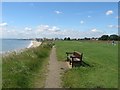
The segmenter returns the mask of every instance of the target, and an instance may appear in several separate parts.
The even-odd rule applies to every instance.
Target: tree
[[[109,40],[109,36],[107,35],[103,35],[98,39],[101,40]]]
[[[119,40],[119,36],[114,34],[112,35],[110,35],[110,40]]]
[[[90,38],[85,37],[84,40],[90,40]]]
[[[65,40],[67,40],[66,36],[64,39]]]
[[[118,40],[120,40],[120,34],[118,37]]]
[[[67,40],[70,40],[70,37],[68,37]]]

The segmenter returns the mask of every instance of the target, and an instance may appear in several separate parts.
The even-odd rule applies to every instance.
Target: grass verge
[[[34,82],[35,78],[39,71],[39,77],[41,77],[41,78],[39,78],[41,82],[41,86],[39,87],[43,87],[44,85],[43,86],[44,80],[43,80],[42,76],[43,78],[44,73],[43,68],[45,64],[46,66],[45,61],[47,64],[47,61],[46,61],[49,56],[50,50],[51,50],[51,46],[47,43],[43,43],[42,45],[36,48],[31,48],[27,50],[25,50],[25,51],[18,54],[14,53],[2,58],[2,88],[32,88],[30,87],[36,88],[33,86],[35,86]]]

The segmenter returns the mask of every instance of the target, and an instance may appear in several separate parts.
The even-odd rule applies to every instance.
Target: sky
[[[99,37],[102,35],[107,34],[109,35],[118,33],[118,27],[119,29],[118,22],[119,17],[118,14],[118,3],[116,2],[2,2],[2,19],[0,23],[0,35],[4,38],[45,38],[43,37],[50,38],[61,38],[68,37],[75,38],[94,37]]]

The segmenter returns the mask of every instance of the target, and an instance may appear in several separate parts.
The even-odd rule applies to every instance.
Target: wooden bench
[[[76,64],[79,65],[80,65],[82,61],[83,53],[80,53],[76,51],[72,52],[66,52],[67,56],[67,61],[69,61],[70,66],[72,63],[72,67],[76,65]]]

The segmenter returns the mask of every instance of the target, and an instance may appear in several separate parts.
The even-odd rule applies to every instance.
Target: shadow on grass
[[[78,62],[75,63],[74,61],[74,67],[94,67],[94,65],[91,65],[87,63],[84,61],[78,63]],[[66,59],[63,61],[68,62],[70,61]]]
[[[83,66],[84,67],[88,66],[89,67],[93,67],[91,65],[83,61],[82,61],[80,65],[78,66]]]
[[[84,61],[83,61],[79,63],[78,62],[74,63],[73,67],[92,67],[92,66]]]

